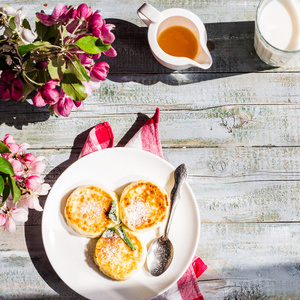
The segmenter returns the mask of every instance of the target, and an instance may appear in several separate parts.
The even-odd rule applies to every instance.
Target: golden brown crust
[[[65,208],[65,217],[68,225],[82,235],[93,238],[101,235],[106,228],[114,225],[114,223],[107,217],[114,199],[118,205],[118,199],[116,194],[108,189],[102,186],[89,185],[79,187],[71,193],[67,201]]]
[[[148,181],[140,181],[129,184],[124,190],[120,198],[119,206],[120,214],[120,218],[125,225],[131,230],[140,232],[150,230],[159,227],[166,218],[169,212],[169,208],[170,204],[168,196],[166,192],[163,188],[152,182]]]
[[[127,231],[126,232],[130,239],[136,250],[131,250],[127,244],[115,233],[112,237],[107,238],[101,237],[98,241],[96,245],[94,256],[94,260],[96,264],[103,273],[108,276],[119,281],[128,279],[140,269],[143,265],[145,261],[146,257],[146,248],[144,244],[140,241],[138,237],[131,232]]]

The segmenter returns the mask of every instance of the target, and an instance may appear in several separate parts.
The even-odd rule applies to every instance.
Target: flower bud
[[[102,80],[103,82],[106,78],[108,73],[109,67],[109,65],[105,62],[98,62],[93,65],[93,66],[90,73],[92,79],[96,80],[97,81]]]
[[[41,70],[45,69],[48,65],[50,63],[47,61],[38,61],[35,66],[36,69]]]

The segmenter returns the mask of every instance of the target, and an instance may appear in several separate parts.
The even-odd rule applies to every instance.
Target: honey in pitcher
[[[197,39],[191,30],[185,27],[181,26],[171,26],[166,29],[160,33],[157,40],[158,44],[163,51],[170,55],[178,57],[186,57],[191,59],[195,59],[198,53],[199,45]]]

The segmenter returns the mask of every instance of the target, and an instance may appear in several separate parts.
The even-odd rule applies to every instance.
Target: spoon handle
[[[187,169],[185,165],[186,164],[181,164],[175,169],[174,174],[174,178],[175,182],[173,188],[171,192],[170,207],[170,211],[165,229],[163,236],[164,239],[167,239],[168,237],[170,225],[174,214],[175,209],[181,196],[181,189],[183,184],[187,177]]]

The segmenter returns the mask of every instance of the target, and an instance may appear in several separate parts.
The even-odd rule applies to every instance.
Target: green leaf
[[[89,82],[90,81],[90,77],[88,76],[86,71],[85,69],[75,54],[74,59],[75,57],[75,62],[74,60],[70,60],[68,63],[68,69],[81,81],[85,81]]]
[[[108,50],[111,46],[110,44],[104,44],[101,39],[93,36],[85,36],[83,37],[75,42],[75,43],[79,48],[88,53],[93,54],[97,54]]]
[[[8,178],[8,182],[11,190],[12,192],[13,199],[13,203],[16,203],[19,199],[21,196],[21,191],[17,184],[16,180],[13,178],[9,176]]]
[[[26,19],[24,19],[22,23],[22,26],[27,29],[31,30],[31,27],[29,21]]]
[[[2,204],[6,201],[10,193],[10,187],[9,185],[5,185],[4,188],[2,196]]]
[[[11,176],[15,175],[14,174],[14,171],[12,166],[10,162],[6,159],[1,156],[0,157],[0,172],[7,174]]]
[[[110,228],[109,228],[104,231],[102,235],[103,238],[109,238],[113,236],[116,230],[116,228],[114,227]]]
[[[66,64],[65,59],[61,56],[57,57],[55,57],[50,59],[48,66],[48,70],[51,78],[54,79],[60,79],[63,74],[64,73],[66,68]]]
[[[47,41],[52,42],[52,38],[54,41],[59,33],[58,29],[54,26],[56,25],[47,26],[41,22],[40,21],[40,20],[36,18],[36,31],[38,36],[41,41]]]
[[[22,96],[21,100],[22,102],[26,100],[29,94],[33,91],[34,91],[34,88],[32,86],[27,83],[25,83],[22,91]]]
[[[136,249],[132,243],[125,230],[121,225],[117,230],[116,229],[117,233],[120,237],[127,245],[131,250],[136,250]]]
[[[116,224],[120,223],[119,222],[119,219],[117,215],[117,204],[115,200],[112,200],[112,204],[108,215],[111,220]]]
[[[11,152],[6,144],[0,141],[0,153],[10,153]]]
[[[50,45],[50,43],[45,41],[36,41],[38,42],[30,43],[32,44],[18,46],[18,51],[21,56],[29,52],[30,51],[39,47]]]
[[[131,250],[136,250],[136,249],[132,243],[125,230],[121,225],[117,225],[119,226],[112,227],[105,230],[102,235],[103,238],[108,238],[112,237],[116,232],[118,235],[125,243]]]
[[[42,69],[44,70],[34,70],[26,73],[25,75],[31,79],[30,83],[38,86],[40,86],[39,87],[43,85],[50,80],[50,77],[48,73],[47,69]],[[23,72],[22,75],[24,76]]]
[[[85,92],[85,87],[77,77],[72,73],[68,70],[66,70],[63,77],[62,82],[62,87],[64,92],[74,100],[77,101],[82,101],[86,99],[87,95]]]
[[[12,16],[8,17],[8,22],[11,29],[13,32],[16,28],[15,21],[15,16]]]
[[[2,176],[0,174],[0,195],[2,195],[4,188],[4,180]]]

